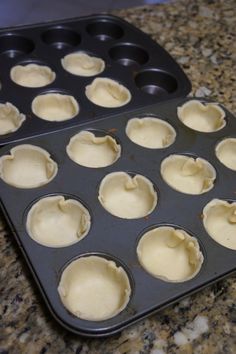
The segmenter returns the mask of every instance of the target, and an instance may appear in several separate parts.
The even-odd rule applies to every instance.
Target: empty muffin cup
[[[105,135],[97,138],[93,132],[86,131],[82,131],[72,137],[66,149],[68,155],[73,161],[82,166],[96,168],[108,166],[114,163],[120,156],[121,152],[121,148],[119,144],[109,135]]]
[[[4,104],[0,103],[0,135],[3,135],[17,131],[21,126],[25,120],[26,118],[24,114],[20,113],[18,109],[15,106],[8,102],[4,103]]]
[[[181,155],[174,154],[164,159],[161,164],[161,170],[160,170],[162,177],[167,184],[174,189],[180,192],[193,195],[202,194],[207,192],[214,187],[214,183],[216,176],[216,172],[213,166],[209,162],[204,159],[200,158],[194,158],[189,156]]]
[[[62,247],[71,245],[81,240],[88,234],[91,224],[89,212],[80,202],[74,199],[65,199],[65,197],[61,195],[51,196],[42,198],[32,206],[27,216],[26,228],[30,237],[40,244],[51,247]]]
[[[83,52],[76,52],[66,55],[62,60],[61,58],[61,63],[64,69],[70,73],[74,75],[81,76],[86,76],[86,77],[98,75],[99,73],[103,72],[105,68],[105,64],[103,60],[101,58],[95,57]]]
[[[71,119],[76,116],[79,112],[79,106],[77,102],[73,96],[57,93],[50,93],[46,94],[42,94],[34,98],[32,105],[32,110],[35,115],[40,118],[47,121],[57,121],[55,122],[65,121]]]
[[[197,100],[190,100],[181,106],[177,108],[177,113],[178,117],[183,124],[192,129],[201,132],[213,132],[218,131],[226,125],[225,114],[224,110],[216,103],[204,103],[204,104]]]
[[[105,176],[102,181],[99,188],[99,194],[98,198],[103,207],[111,214],[118,217],[126,219],[134,219],[144,217],[151,213],[157,205],[157,194],[152,183],[145,177],[138,174],[131,176],[127,173],[123,172],[114,172]]]
[[[223,246],[230,249],[236,250],[236,202],[230,202],[223,200],[217,199],[213,199],[204,207],[203,212],[203,223],[206,230],[210,237],[218,243]]]
[[[91,84],[86,86],[86,90],[85,93],[88,99],[95,104],[99,106],[110,108],[120,107],[126,105],[131,99],[131,94],[129,90],[124,86],[113,80],[108,78],[95,78]]]
[[[137,251],[138,258],[140,263],[145,270],[153,276],[169,282],[181,282],[189,280],[195,277],[200,270],[203,260],[203,256],[196,238],[191,236],[184,230],[168,226],[160,226],[145,233],[140,240],[138,244]]]
[[[217,157],[222,164],[230,169],[234,171],[236,171],[236,138],[227,138],[218,143],[215,150],[215,152]]]
[[[58,169],[56,162],[52,160],[49,153],[45,150],[37,146],[26,144],[22,144],[24,145],[19,145],[11,149],[9,155],[4,155],[0,157],[0,177],[3,181],[12,186],[19,188],[34,188],[39,187],[48,183],[56,176]]]
[[[54,81],[56,77],[56,74],[47,66],[35,64],[29,64],[25,65],[17,65],[12,68],[10,72],[10,76],[12,81],[21,86],[34,88],[38,87],[42,87],[48,85]]]
[[[68,311],[81,319],[92,321],[102,321],[113,317],[120,313],[127,305],[129,301],[131,293],[131,288],[128,276],[125,271],[121,266],[117,266],[115,262],[99,256],[91,255],[93,256],[83,256],[71,262],[64,270],[61,277],[58,289],[59,294],[62,302]]]
[[[165,148],[169,146],[174,142],[176,137],[176,133],[173,127],[168,123],[160,119],[153,117],[146,117],[142,118],[133,118],[128,121],[126,128],[126,133],[130,140],[135,143],[143,147],[154,149]]]

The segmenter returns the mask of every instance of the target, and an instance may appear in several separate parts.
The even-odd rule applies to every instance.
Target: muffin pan
[[[1,148],[0,153],[1,168],[0,189],[2,209],[53,316],[66,328],[81,335],[94,337],[105,336],[121,331],[125,327],[235,271],[236,267],[236,247],[234,239],[236,221],[235,172],[222,164],[216,155],[216,148],[221,141],[236,138],[236,118],[220,104],[225,117],[225,127],[212,133],[199,132],[186,126],[178,117],[178,108],[193,100],[189,98],[179,98],[169,101],[143,107],[65,129],[26,139]],[[191,159],[184,168],[187,179],[192,176],[202,160],[210,164],[214,179],[211,186],[201,194],[188,194],[177,191],[167,184],[161,174],[161,164],[171,156],[181,156]],[[75,162],[68,153],[68,147],[82,132],[89,132],[94,139],[108,136],[120,146],[119,157],[104,167],[91,168]],[[175,130],[175,139],[171,145],[153,148],[141,146],[133,142],[126,134],[127,124],[134,119],[145,119],[145,117],[164,121]],[[4,160],[10,155],[19,160],[13,169],[13,176],[22,170],[21,160],[25,153],[27,165],[32,167],[28,176],[33,175],[34,166],[45,172],[45,166],[50,165],[50,176],[39,188],[39,183],[32,185],[33,178],[27,178],[19,185],[19,179],[13,179],[9,170],[8,177],[4,172]],[[91,26],[91,33],[100,38],[102,31]],[[205,106],[208,101],[193,99]],[[122,34],[114,28],[113,36]],[[214,225],[225,231],[219,234]],[[58,37],[51,33],[51,41]],[[23,169],[23,174],[28,175],[27,169]],[[51,229],[50,236],[45,232]]]
[[[91,122],[115,114],[145,106],[176,97],[183,97],[189,93],[191,89],[190,82],[182,70],[169,54],[147,35],[122,19],[108,15],[95,15],[76,19],[1,30],[0,35],[1,103],[11,102],[26,118],[18,130],[4,133],[0,138],[0,145],[20,140],[24,138],[59,130],[85,122]],[[78,105],[77,109],[67,107],[69,102],[62,104],[59,99],[52,101],[52,94],[71,97]]]

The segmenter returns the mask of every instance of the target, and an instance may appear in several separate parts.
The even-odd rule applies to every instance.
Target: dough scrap
[[[6,135],[4,134],[12,133],[18,130],[26,119],[25,115],[19,112],[19,111],[15,106],[8,102],[4,103],[0,103],[0,135]]]
[[[34,88],[41,87],[48,85],[54,81],[56,77],[56,74],[47,66],[35,64],[28,64],[26,65],[17,65],[12,68],[10,72],[10,76],[12,81],[21,86]]]
[[[227,139],[223,139],[221,142],[217,144],[215,151],[217,157],[222,164],[230,169],[234,171],[236,171],[236,138],[226,138]]]
[[[73,53],[66,55],[62,60],[61,58],[61,63],[64,69],[74,75],[82,76],[86,76],[86,77],[98,75],[99,73],[103,72],[105,68],[105,64],[103,60],[97,57],[92,56],[87,54],[83,52],[75,52],[77,53]]]

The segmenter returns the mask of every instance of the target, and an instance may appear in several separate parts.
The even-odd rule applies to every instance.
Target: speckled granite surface
[[[50,317],[49,312],[43,303],[32,278],[13,239],[12,233],[7,232],[3,219],[1,217],[0,232],[0,245],[1,249],[0,266],[0,354],[61,353],[65,354],[74,353],[79,354],[92,353],[96,354],[123,353],[137,354],[142,353],[161,354],[165,353],[186,354],[219,354],[236,353],[236,278],[233,276],[216,284],[199,293],[188,298],[125,330],[121,334],[105,339],[95,340],[83,339],[64,330]],[[210,96],[214,99],[224,104],[236,114],[236,86],[235,81],[236,63],[236,40],[235,36],[236,8],[234,0],[206,1],[197,1],[178,1],[172,4],[152,6],[120,11],[116,13],[148,33],[169,51],[182,66],[193,83],[193,94],[200,96]]]

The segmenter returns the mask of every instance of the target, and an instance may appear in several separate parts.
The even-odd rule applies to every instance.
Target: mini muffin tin
[[[236,118],[222,106],[226,116],[226,124],[222,129],[212,133],[201,133],[193,130],[184,125],[177,116],[177,108],[191,99],[189,97],[176,99],[113,115],[91,122],[80,123],[76,126],[26,139],[22,143],[35,145],[46,150],[59,167],[55,177],[47,184],[38,188],[21,189],[10,186],[0,179],[1,205],[13,233],[25,257],[43,296],[52,314],[64,327],[80,335],[95,337],[106,336],[120,331],[127,326],[176,301],[232,273],[236,268],[236,251],[222,246],[209,236],[204,227],[202,217],[203,208],[213,199],[217,198],[231,202],[236,199],[235,171],[224,166],[215,155],[215,148],[220,141],[227,137],[236,138]],[[57,289],[59,285],[62,273],[68,264],[82,256],[98,255],[113,261],[124,269],[128,276],[131,287],[130,300],[124,310],[112,318],[101,321],[83,320],[70,313],[63,305]],[[137,247],[141,238],[146,232],[160,226],[169,226],[183,230],[197,239],[204,258],[200,271],[192,279],[181,282],[170,282],[152,276],[140,265],[137,254]],[[32,206],[42,198],[55,195],[62,195],[66,198],[78,200],[87,208],[91,216],[91,227],[85,238],[67,247],[46,247],[33,240],[29,235],[26,228],[27,215]],[[98,199],[99,187],[102,179],[110,173],[120,171],[128,172],[132,176],[139,174],[149,179],[153,184],[158,196],[157,205],[149,215],[135,219],[126,219],[114,216],[105,210]],[[213,189],[200,195],[191,195],[178,192],[166,184],[160,173],[161,162],[171,154],[183,154],[207,160],[216,169],[216,178]],[[65,150],[72,136],[84,130],[93,131],[97,137],[110,134],[121,146],[121,156],[111,165],[101,168],[90,168],[81,166],[70,159]],[[140,118],[146,116],[162,119],[170,124],[176,130],[176,138],[173,144],[163,149],[149,149],[133,143],[126,134],[126,125],[131,118]],[[0,150],[0,156],[7,155],[13,147],[21,144],[18,142],[7,145]]]
[[[147,35],[122,19],[108,15],[95,15],[76,19],[7,29],[0,31],[0,65],[1,69],[0,80],[1,84],[0,97],[0,103],[9,102],[16,106],[19,111],[26,116],[26,119],[18,130],[10,134],[0,135],[0,145],[45,133],[58,130],[81,123],[101,119],[112,114],[127,111],[152,104],[160,101],[177,97],[184,97],[190,92],[191,84],[182,70],[169,54]],[[79,105],[79,113],[72,118],[61,122],[50,122],[39,118],[33,113],[31,105],[33,101],[38,95],[48,93],[59,93],[73,96]],[[125,106],[116,108],[105,108],[94,104],[85,96],[85,88],[97,77],[115,80],[127,88],[132,96],[130,101]],[[99,75],[88,77],[74,75],[65,70],[62,65],[61,61],[66,55],[80,51],[105,60],[105,69]],[[51,83],[42,87],[25,87],[14,82],[11,78],[11,71],[14,67],[25,66],[29,64],[36,64],[49,68],[57,76],[50,78]],[[31,78],[27,85],[35,85],[35,80]],[[26,79],[21,77],[17,82],[25,84]],[[32,70],[32,65],[27,70]]]

